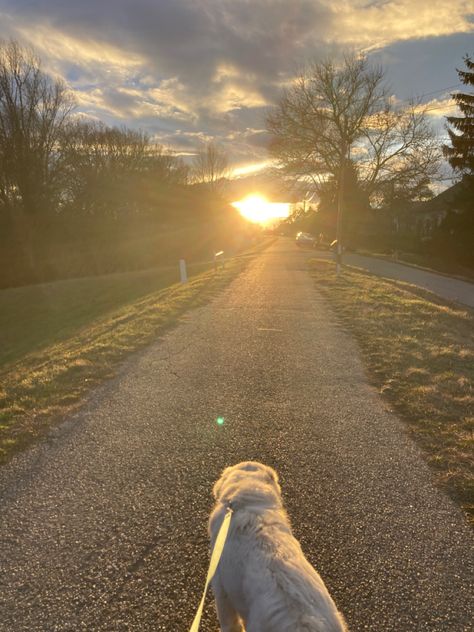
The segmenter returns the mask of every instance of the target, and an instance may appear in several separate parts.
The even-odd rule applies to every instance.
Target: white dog
[[[210,518],[209,528],[212,547],[228,507],[233,509],[230,527],[222,556],[212,583],[215,596],[218,616],[222,632],[328,632],[348,632],[343,617],[338,611],[321,578],[305,558],[298,542],[292,534],[288,518],[282,504],[280,488],[276,471],[258,462],[245,462],[226,468],[212,491],[217,502]]]

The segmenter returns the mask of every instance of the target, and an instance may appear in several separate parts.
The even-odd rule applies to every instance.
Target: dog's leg
[[[245,632],[240,619],[237,613],[231,604],[227,596],[218,579],[214,578],[213,582],[212,582],[216,605],[217,613],[221,629],[221,632]]]

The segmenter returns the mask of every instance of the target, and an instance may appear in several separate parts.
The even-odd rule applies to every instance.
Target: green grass
[[[0,372],[4,365],[16,362],[30,352],[39,350],[72,335],[98,318],[118,308],[179,281],[178,266],[133,272],[67,280],[2,290],[0,292]],[[188,265],[188,272],[191,277],[210,268],[211,263]]]
[[[42,436],[51,425],[79,407],[92,387],[113,375],[122,360],[130,353],[152,342],[187,309],[205,302],[226,285],[242,270],[253,255],[251,251],[245,256],[229,260],[223,270],[209,270],[191,278],[187,284],[171,283],[176,280],[177,270],[159,270],[59,282],[39,286],[0,291],[0,327],[2,331],[0,371],[0,462],[8,460],[12,454]]]
[[[474,315],[470,309],[448,303],[427,292],[404,283],[379,278],[359,270],[345,268],[340,278],[336,277],[334,264],[319,260],[312,260],[311,270],[318,287],[333,308],[336,316],[355,336],[358,341],[372,381],[394,409],[405,421],[412,437],[419,443],[435,473],[436,480],[465,511],[470,520],[474,520]]]

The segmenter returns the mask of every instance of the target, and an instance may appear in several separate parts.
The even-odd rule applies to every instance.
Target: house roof
[[[466,182],[463,180],[445,190],[430,200],[414,204],[413,209],[412,210],[417,213],[430,214],[446,213],[450,210],[455,210],[456,200],[459,194],[466,187]]]

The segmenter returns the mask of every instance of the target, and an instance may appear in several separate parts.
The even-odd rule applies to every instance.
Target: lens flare
[[[244,217],[248,220],[255,223],[266,224],[278,219],[284,218],[288,216],[290,211],[290,204],[286,203],[274,203],[270,202],[264,197],[260,195],[250,195],[242,200],[231,203],[241,214]]]
[[[220,426],[222,426],[224,423],[224,418],[222,417],[218,417],[216,421],[216,423]]]

